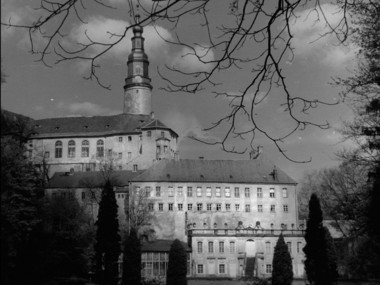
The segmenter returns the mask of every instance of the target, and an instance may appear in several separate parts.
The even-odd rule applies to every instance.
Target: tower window
[[[58,158],[62,158],[62,143],[61,141],[57,141],[55,144],[55,157]]]
[[[139,165],[135,164],[133,166],[133,172],[137,172],[138,168],[138,166]]]
[[[89,157],[89,141],[87,140],[86,140],[82,141],[81,157]]]
[[[68,157],[70,158],[74,158],[75,156],[75,142],[74,140],[70,140],[68,143]]]
[[[118,140],[120,142],[124,141],[123,140],[123,137],[119,137]]]
[[[128,141],[132,141],[132,136],[128,136]]]
[[[151,131],[147,131],[147,137],[151,137]]]

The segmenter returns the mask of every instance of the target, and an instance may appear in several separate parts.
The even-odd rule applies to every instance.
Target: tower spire
[[[124,87],[124,108],[123,112],[127,114],[138,114],[151,115],[151,92],[152,88],[151,81],[149,77],[149,61],[144,49],[144,37],[142,36],[143,28],[140,24],[140,17],[139,13],[136,13],[135,20],[136,23],[133,29],[132,46],[132,50],[128,57],[127,65],[128,71]]]

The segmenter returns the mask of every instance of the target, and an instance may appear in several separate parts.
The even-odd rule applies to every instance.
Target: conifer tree
[[[324,227],[325,235],[324,234],[325,239],[326,249],[327,258],[328,280],[332,281],[333,282],[338,278],[337,263],[337,256],[333,239],[328,229],[329,228]]]
[[[118,218],[117,205],[111,181],[107,179],[102,192],[102,195],[99,207],[98,219],[96,223],[97,228],[96,237],[95,252],[96,274],[96,279],[100,285],[114,285],[118,284],[118,260],[120,252],[120,240]]]
[[[167,280],[166,285],[187,285],[187,281],[186,277],[187,271],[187,255],[185,249],[180,241],[177,238],[172,244],[170,249],[169,256],[169,260],[167,274]]]
[[[272,285],[288,285],[292,284],[293,276],[292,262],[290,254],[287,245],[286,246],[282,233],[278,239],[275,249],[273,259]]]
[[[326,285],[333,284],[335,278],[331,277],[329,265],[328,246],[326,240],[326,234],[325,229],[323,226],[323,216],[319,200],[316,194],[314,192],[311,196],[309,203],[309,214],[305,236],[306,245],[303,250],[306,258],[305,263],[305,269],[307,276],[307,278],[312,285]]]
[[[132,228],[126,240],[124,247],[123,266],[123,270],[122,285],[140,285],[141,281],[141,247],[139,239],[138,240],[136,229]]]

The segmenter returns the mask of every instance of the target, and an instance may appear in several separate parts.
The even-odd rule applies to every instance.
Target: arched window
[[[75,142],[74,140],[70,140],[68,143],[68,157],[70,158],[74,158],[75,156]]]
[[[61,141],[57,141],[55,144],[55,158],[62,158],[62,143]]]
[[[96,156],[99,157],[104,157],[104,141],[102,140],[98,140],[97,143],[97,149]]]
[[[82,140],[81,156],[84,157],[89,157],[89,142],[88,140],[84,140],[83,142]]]

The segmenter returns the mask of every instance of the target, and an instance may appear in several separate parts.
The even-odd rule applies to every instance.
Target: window
[[[112,157],[113,153],[112,149],[108,149],[108,157]]]
[[[202,203],[198,203],[197,205],[197,209],[198,211],[202,211],[202,206],[203,204]]]
[[[262,188],[257,188],[257,198],[262,198],[263,196]]]
[[[216,211],[221,211],[221,203],[217,203],[216,206]]]
[[[173,211],[173,203],[169,203],[168,205],[168,209],[169,211]]]
[[[197,197],[201,197],[202,195],[202,188],[201,187],[197,187]]]
[[[270,212],[275,212],[275,205],[270,205]]]
[[[226,211],[230,211],[231,209],[231,204],[225,204]]]
[[[183,211],[183,204],[178,204],[178,211]]]
[[[288,250],[290,254],[292,251],[292,243],[290,242],[285,243],[287,244]]]
[[[208,251],[209,253],[213,253],[214,249],[214,243],[210,241],[209,243],[208,241]]]
[[[153,211],[154,209],[154,204],[153,203],[149,203],[148,205],[148,209],[149,211]]]
[[[207,187],[206,191],[206,195],[207,197],[211,197],[211,188]]]
[[[263,206],[262,205],[258,205],[258,212],[263,212]]]
[[[232,241],[230,243],[230,253],[235,253],[235,243],[236,242]]]
[[[118,154],[118,158],[121,159],[122,159],[122,152],[119,152]]]
[[[225,189],[225,197],[230,197],[231,196],[230,189],[231,188],[227,187]]]
[[[92,199],[96,199],[96,195],[95,192],[92,192]]]
[[[236,197],[240,197],[240,194],[239,187],[235,187],[234,190],[234,196]]]
[[[193,207],[193,205],[191,204],[186,205],[188,206],[188,211],[192,211]]]
[[[173,197],[174,195],[174,188],[170,186],[169,188],[168,186],[168,195],[169,197]]]
[[[188,197],[192,197],[193,195],[192,187],[187,187],[187,195]]]
[[[68,143],[68,157],[70,158],[74,158],[75,156],[75,142],[74,140],[70,140]]]
[[[147,131],[147,137],[151,137],[151,133],[152,135],[151,131]]]
[[[146,197],[150,197],[151,195],[151,188],[152,187],[149,186],[145,187],[145,195]]]
[[[240,204],[235,204],[235,209],[237,212],[240,211]]]
[[[209,203],[207,205],[207,211],[211,211],[212,209],[212,205],[213,204]]]
[[[62,143],[61,141],[57,141],[55,144],[55,158],[62,158]]]
[[[178,196],[181,197],[183,196],[183,187],[178,187]]]
[[[225,242],[221,241],[219,243],[219,253],[224,253],[224,243]]]
[[[215,192],[216,197],[221,197],[221,188],[219,187],[216,188],[216,194]]]
[[[168,146],[166,145],[164,145],[164,153],[167,153],[168,151]]]
[[[165,132],[163,131],[161,131],[161,137],[164,138],[165,136]]]
[[[156,197],[160,197],[161,195],[161,187],[160,186],[156,186]]]
[[[128,159],[130,160],[132,157],[132,153],[130,152],[128,152]]]
[[[162,146],[158,145],[156,147],[156,153],[160,154],[161,152],[161,147]]]
[[[245,188],[245,197],[248,198],[250,197],[250,189],[249,188]]]
[[[135,164],[133,166],[133,172],[137,172],[138,168],[138,166],[139,165]]]
[[[202,242],[198,242],[197,245],[197,249],[198,253],[202,253],[203,251],[203,243]]]
[[[266,264],[266,272],[267,274],[271,274],[272,272],[272,264]]]
[[[266,242],[265,245],[265,250],[267,254],[271,254],[271,243],[270,242]]]
[[[124,141],[123,140],[123,137],[119,137],[118,140],[120,142]]]
[[[284,198],[288,198],[288,193],[287,188],[282,188],[282,197]]]
[[[85,200],[86,194],[84,191],[81,193],[81,196],[82,200]]]
[[[219,264],[219,274],[225,274],[225,264]]]
[[[163,203],[159,203],[158,205],[159,207],[159,211],[163,211]]]
[[[302,248],[302,242],[297,242],[297,253],[300,253]]]
[[[50,157],[50,152],[49,151],[45,151],[44,154],[44,158],[46,158],[46,159]]]
[[[132,136],[128,136],[128,141],[132,141]]]
[[[85,141],[82,141],[81,153],[81,157],[89,157],[89,141],[87,140],[83,140]]]
[[[203,274],[204,272],[203,268],[203,264],[198,264],[197,267],[197,273],[199,274]]]
[[[104,142],[103,140],[99,140],[97,141],[97,145],[96,156],[99,157],[104,157]]]
[[[270,188],[270,198],[275,198],[275,193],[274,188]]]
[[[283,211],[286,213],[288,213],[288,205],[283,205]]]

